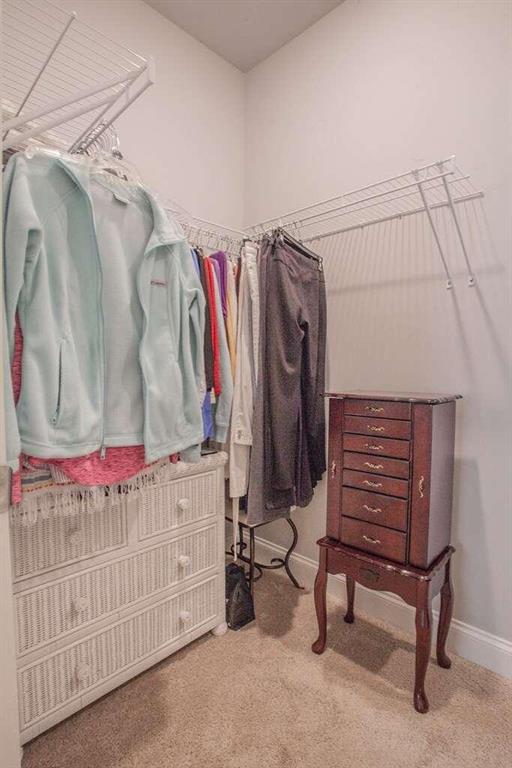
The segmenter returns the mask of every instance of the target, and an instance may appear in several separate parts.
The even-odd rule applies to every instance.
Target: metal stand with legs
[[[241,561],[249,565],[249,572],[247,577],[252,595],[254,582],[261,578],[263,574],[263,570],[273,570],[284,568],[288,577],[294,586],[299,589],[305,589],[299,583],[293,574],[290,567],[290,559],[296,547],[298,540],[298,532],[295,523],[289,518],[284,518],[292,530],[293,538],[292,542],[284,557],[275,557],[267,564],[255,561],[255,529],[267,523],[262,523],[258,525],[250,525],[243,519],[245,515],[241,513],[238,525],[239,533],[238,549],[237,556]],[[246,543],[243,536],[244,528],[249,530],[249,544]],[[243,552],[249,547],[249,557]],[[226,554],[233,554],[233,545],[230,552]],[[232,518],[228,516],[226,518],[232,522]]]

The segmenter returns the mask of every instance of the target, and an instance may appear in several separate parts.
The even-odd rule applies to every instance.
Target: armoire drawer
[[[17,634],[17,653],[21,655],[131,605],[164,589],[172,587],[215,565],[218,559],[217,536],[217,522],[202,529],[139,551],[123,558],[19,594],[15,598],[15,610]]]
[[[387,457],[377,457],[373,455],[354,452],[344,452],[343,457],[343,464],[344,468],[349,469],[405,479],[409,480],[409,462]]]
[[[409,459],[410,453],[410,443],[404,440],[392,439],[388,439],[380,437],[369,437],[364,435],[352,434],[347,433],[343,435],[343,447],[346,451],[350,451],[366,453],[376,456],[383,456],[394,457],[400,459]]]
[[[34,524],[25,525],[20,518],[15,518],[10,527],[14,582],[38,575],[92,556],[105,553],[126,545],[127,539],[124,500],[112,505],[107,501],[102,509],[97,508],[79,515],[61,515],[51,509],[46,517],[40,514]]]
[[[379,494],[383,494],[406,499],[408,496],[409,485],[408,481],[369,473],[350,470],[343,470],[343,486],[347,486],[361,489],[367,491],[374,491]]]
[[[369,435],[379,437],[388,437],[407,440],[411,437],[411,422],[409,421],[395,419],[371,418],[355,416],[344,416],[344,432]]]
[[[216,575],[184,592],[169,598],[138,613],[63,650],[19,670],[18,677],[21,728],[25,729],[47,715],[55,711],[148,656],[217,616],[219,608],[219,576]]]
[[[407,420],[411,418],[411,407],[410,403],[375,400],[353,399],[346,399],[344,402],[344,414],[349,415],[393,419],[400,419]]]
[[[216,516],[218,512],[216,493],[217,485],[215,471],[201,474],[149,487],[137,499],[138,511],[139,539],[143,540],[181,527],[196,521]]]
[[[384,558],[404,563],[406,559],[406,533],[343,516],[341,524],[341,542],[345,544],[380,556]]]
[[[407,500],[351,488],[344,488],[342,495],[342,509],[343,515],[387,527],[407,531]]]

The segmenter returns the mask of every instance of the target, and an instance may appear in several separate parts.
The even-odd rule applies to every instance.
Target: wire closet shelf
[[[6,152],[24,148],[30,139],[70,152],[84,151],[92,139],[112,124],[154,81],[153,62],[138,55],[77,18],[75,13],[68,13],[47,0],[3,0],[2,48],[3,88],[2,101],[3,127],[3,148]]]
[[[465,260],[468,276],[468,285],[473,286],[475,282],[463,233],[457,212],[457,204],[483,197],[484,193],[476,188],[469,177],[462,172],[454,156],[334,197],[289,212],[279,217],[265,220],[249,228],[251,235],[257,238],[279,227],[286,229],[303,243],[311,243],[356,229],[422,213],[426,213],[446,276],[446,287],[450,289],[453,284],[443,245],[433,213],[437,209],[446,207],[450,210],[458,241]]]
[[[250,237],[241,230],[194,216],[174,203],[166,208],[167,212],[180,223],[191,245],[212,250],[223,250],[233,261],[238,258],[244,240]]]

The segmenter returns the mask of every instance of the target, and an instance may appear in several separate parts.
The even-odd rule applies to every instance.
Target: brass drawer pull
[[[365,534],[363,534],[362,538],[366,541],[373,544],[381,544],[381,541],[377,539],[374,539],[370,537]]]
[[[384,450],[384,446],[380,445],[374,445],[366,443],[364,446],[366,449],[373,450]]]
[[[374,513],[381,513],[383,509],[379,508],[373,508],[365,504],[364,503],[363,508],[369,512]]]
[[[425,479],[423,475],[420,478],[418,486],[419,494],[420,494],[420,498],[424,498],[425,483]]]
[[[366,405],[365,410],[373,413],[377,413],[384,412],[384,407],[367,406]]]
[[[374,464],[370,462],[367,461],[363,463],[365,464],[363,465],[367,466],[372,469],[382,469],[384,468],[382,464]]]
[[[367,427],[370,431],[375,432],[381,432],[385,431],[385,427],[381,426],[378,427],[373,425],[367,425]]]
[[[382,483],[375,482],[371,481],[365,479],[363,482],[365,485],[376,488],[380,488],[382,487]]]

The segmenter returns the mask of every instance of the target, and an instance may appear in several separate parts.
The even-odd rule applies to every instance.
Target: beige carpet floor
[[[321,658],[309,651],[316,634],[312,594],[295,590],[281,574],[266,574],[257,585],[257,622],[237,633],[230,631],[223,638],[204,637],[25,746],[23,768],[309,768],[510,768],[512,764],[512,682],[454,656],[449,672],[431,663],[426,681],[431,707],[428,715],[418,715],[410,705],[415,651],[409,638],[388,631],[384,626],[359,617],[351,627],[342,622],[340,608],[331,603],[328,647]]]

